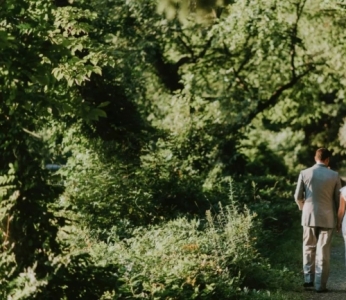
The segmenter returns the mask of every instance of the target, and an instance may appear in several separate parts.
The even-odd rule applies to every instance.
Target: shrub
[[[203,179],[197,175],[182,174],[175,166],[175,162],[167,161],[170,154],[162,150],[141,156],[141,162],[135,161],[131,163],[120,160],[115,157],[106,158],[95,150],[106,146],[105,142],[95,141],[95,145],[88,149],[81,144],[73,148],[73,155],[69,158],[66,167],[58,171],[65,179],[65,189],[64,198],[72,205],[84,224],[89,225],[101,232],[110,230],[116,224],[121,232],[120,226],[127,223],[131,226],[144,226],[175,218],[183,214],[187,217],[203,216],[206,210],[216,204],[220,191],[205,191],[203,187]]]
[[[64,299],[68,300],[81,299],[104,299],[107,294],[115,293],[118,288],[117,266],[113,264],[100,265],[94,261],[90,255],[83,249],[76,250],[68,249],[73,251],[59,255],[55,255],[49,252],[49,259],[45,262],[51,272],[43,277],[38,275],[36,262],[31,266],[24,269],[15,277],[10,280],[4,276],[0,281],[2,288],[0,292],[1,299],[15,300],[34,299]],[[14,270],[15,262],[10,254],[3,253],[0,257],[0,269],[3,275],[8,277],[8,273]]]
[[[220,213],[216,215],[207,212],[205,222],[199,219],[191,220],[180,218],[168,222],[161,226],[152,226],[148,228],[137,228],[132,238],[120,241],[116,235],[111,236],[112,242],[94,244],[91,250],[94,259],[105,265],[115,262],[119,267],[119,278],[122,283],[119,289],[120,293],[114,299],[130,298],[135,299],[213,299],[218,297],[224,299],[235,299],[245,296],[255,289],[262,288],[277,289],[281,286],[285,286],[284,279],[291,279],[291,273],[273,269],[258,253],[255,248],[255,238],[252,234],[254,216],[246,208],[241,214],[234,204],[226,207],[220,207]]]

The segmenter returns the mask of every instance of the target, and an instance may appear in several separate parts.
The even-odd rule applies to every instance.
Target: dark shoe
[[[328,289],[325,289],[321,290],[316,290],[317,293],[327,293],[328,291]]]
[[[312,282],[305,282],[303,285],[303,287],[313,287],[314,285],[314,283]]]

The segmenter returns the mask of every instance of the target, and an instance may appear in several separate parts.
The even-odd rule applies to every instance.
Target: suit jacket
[[[339,191],[341,187],[341,181],[338,173],[330,169],[323,164],[318,163],[313,166],[300,172],[294,197],[297,204],[302,211],[302,226],[333,228],[336,226],[336,215],[339,203]]]

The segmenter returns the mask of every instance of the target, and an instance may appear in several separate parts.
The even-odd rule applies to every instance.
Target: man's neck
[[[316,160],[317,165],[318,164],[322,164],[326,166],[328,166],[326,162],[324,161]]]

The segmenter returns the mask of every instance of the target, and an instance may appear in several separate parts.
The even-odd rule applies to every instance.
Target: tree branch
[[[269,98],[268,100],[260,102],[256,110],[255,110],[249,114],[248,119],[250,121],[254,119],[258,114],[264,111],[270,107],[275,105],[278,99],[282,94],[285,91],[291,88],[302,78],[308,74],[315,68],[315,63],[310,63],[312,64],[307,65],[306,64],[307,68],[304,72],[291,78],[291,80],[287,83],[277,88]]]
[[[246,53],[243,60],[240,64],[238,68],[236,69],[235,69],[232,67],[235,79],[238,81],[243,83],[244,85],[244,81],[241,78],[239,74],[241,74],[240,73],[248,62],[249,62],[252,57],[253,52],[251,47]],[[227,90],[229,90],[230,89],[232,85],[232,80],[226,89]],[[244,87],[248,90],[247,86],[245,84]]]
[[[212,35],[204,46],[202,51],[199,53],[197,58],[201,58],[204,57],[207,51],[210,47],[213,39],[215,37],[213,36]]]
[[[180,42],[191,56],[191,58],[194,62],[195,58],[195,53],[193,51],[187,44],[180,35],[179,37],[178,35],[178,39]]]
[[[291,31],[291,36],[290,53],[291,57],[290,58],[291,70],[292,74],[292,78],[294,78],[297,76],[296,73],[295,59],[296,55],[296,46],[301,40],[298,36],[298,24],[302,14],[306,1],[307,0],[303,0],[297,3],[296,4],[296,19]]]

